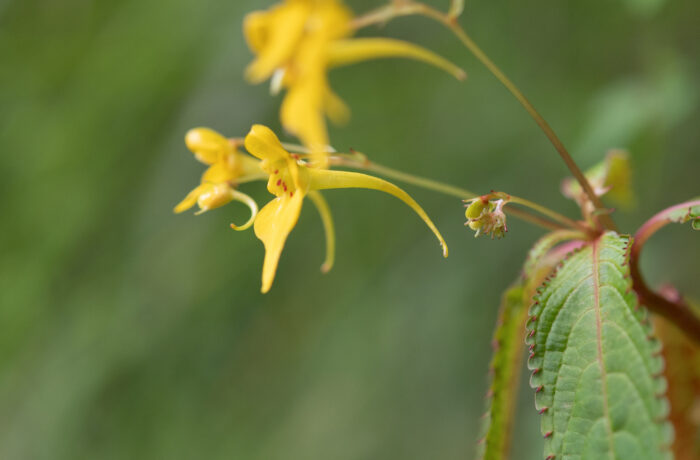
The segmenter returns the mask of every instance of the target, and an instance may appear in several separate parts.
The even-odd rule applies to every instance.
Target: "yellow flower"
[[[185,141],[188,147],[194,154],[197,160],[210,166],[202,175],[201,184],[191,191],[174,209],[174,213],[180,213],[198,204],[200,210],[195,214],[199,214],[224,205],[233,200],[246,204],[251,209],[251,218],[244,225],[239,227],[232,224],[233,229],[242,230],[251,227],[257,213],[257,205],[254,200],[247,195],[238,191],[234,188],[237,182],[251,180],[261,177],[262,172],[259,165],[259,161],[240,152],[236,148],[230,141],[218,133],[207,128],[196,128],[191,130],[186,134]]]
[[[246,76],[253,84],[272,78],[273,92],[285,87],[288,91],[282,103],[280,114],[282,123],[285,129],[300,139],[304,145],[317,154],[314,159],[316,166],[326,167],[327,163],[323,154],[329,144],[325,116],[340,124],[348,118],[349,110],[343,101],[331,90],[326,74],[328,69],[365,60],[386,57],[405,57],[420,60],[437,66],[449,72],[459,79],[465,79],[465,72],[443,58],[425,49],[409,43],[393,39],[373,38],[347,39],[352,33],[352,14],[339,0],[287,0],[265,11],[259,11],[248,14],[244,21],[244,32],[248,45],[257,57],[246,69]]]
[[[269,176],[267,188],[276,197],[262,208],[255,219],[254,229],[257,237],[263,242],[265,249],[262,278],[262,293],[269,291],[274,279],[279,259],[287,237],[296,224],[301,210],[304,198],[308,196],[316,203],[323,218],[327,233],[329,258],[332,264],[333,237],[330,212],[318,190],[341,188],[361,188],[379,190],[395,196],[413,209],[423,220],[437,237],[443,249],[443,255],[447,258],[447,247],[441,235],[424,211],[406,192],[387,181],[360,173],[313,168],[309,167],[295,155],[291,155],[284,149],[276,135],[267,127],[255,124],[245,139],[245,147],[253,155],[261,160],[260,166]]]

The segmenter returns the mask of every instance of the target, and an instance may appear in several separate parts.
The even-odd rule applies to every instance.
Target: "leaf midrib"
[[[592,243],[593,274],[592,278],[593,282],[594,300],[594,304],[596,319],[597,347],[597,357],[601,378],[601,386],[603,397],[603,410],[608,434],[609,452],[609,458],[613,458],[614,452],[614,448],[611,423],[608,404],[608,399],[607,376],[603,357],[602,334],[602,324],[600,300],[600,283],[599,262],[598,257],[600,240],[597,240]]]

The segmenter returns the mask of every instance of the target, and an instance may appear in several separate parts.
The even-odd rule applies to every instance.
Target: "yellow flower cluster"
[[[310,198],[320,213],[326,233],[326,259],[321,269],[326,272],[333,266],[335,241],[333,222],[328,205],[319,191],[337,188],[361,188],[378,190],[393,195],[411,207],[438,238],[446,258],[447,247],[440,233],[421,207],[402,189],[382,179],[361,173],[329,169],[329,142],[325,118],[340,123],[350,115],[347,106],[330,88],[326,72],[331,68],[370,59],[385,57],[407,57],[427,62],[445,70],[461,80],[465,77],[464,72],[448,61],[423,48],[403,41],[381,38],[348,38],[353,34],[352,13],[338,0],[286,0],[268,10],[250,13],[244,20],[244,35],[256,58],[246,69],[247,80],[257,83],[270,79],[273,91],[287,90],[280,111],[282,124],[286,131],[300,139],[306,153],[290,153],[270,129],[262,125],[254,125],[244,140],[229,139],[207,128],[196,128],[187,133],[185,142],[197,159],[208,166],[199,184],[174,209],[177,214],[197,205],[200,209],[197,214],[219,207],[232,201],[242,202],[251,209],[251,217],[243,226],[231,226],[239,231],[254,226],[255,235],[263,242],[265,249],[262,278],[262,293],[271,288],[286,239],[296,224],[305,198]],[[239,185],[252,181],[266,179],[268,191],[275,197],[259,211],[254,199],[236,189]],[[243,145],[248,153],[239,150]]]
[[[174,208],[174,212],[179,213],[185,211],[198,204],[200,210],[197,214],[222,206],[233,200],[241,201],[250,207],[253,217],[243,226],[237,228],[244,229],[250,227],[257,212],[257,205],[253,199],[235,189],[236,185],[240,178],[260,177],[262,172],[259,166],[259,162],[239,152],[235,145],[215,131],[205,128],[197,128],[189,131],[185,138],[186,145],[194,154],[197,160],[210,166],[202,175],[201,184],[194,189]]]
[[[349,110],[341,98],[332,91],[328,82],[327,71],[332,68],[372,59],[386,57],[407,57],[427,62],[447,71],[459,79],[464,79],[466,74],[457,66],[425,49],[403,41],[381,38],[347,38],[353,33],[351,12],[338,0],[288,0],[267,10],[250,13],[244,20],[244,33],[249,46],[256,57],[246,70],[246,78],[255,84],[271,78],[273,93],[282,89],[287,89],[280,111],[281,122],[285,130],[299,138],[305,146],[315,153],[314,161],[318,167],[327,167],[327,162],[323,154],[329,143],[325,117],[339,124],[348,118]]]
[[[328,253],[322,270],[328,271],[333,265],[334,231],[329,209],[319,191],[324,189],[359,188],[379,190],[397,197],[413,209],[435,234],[443,248],[443,253],[447,257],[447,247],[442,236],[422,208],[402,189],[380,178],[354,172],[312,168],[298,155],[289,153],[270,129],[262,125],[253,125],[243,144],[252,157],[239,151],[221,135],[205,128],[192,129],[186,137],[187,143],[198,159],[212,166],[202,176],[202,183],[189,193],[185,199],[175,207],[175,212],[181,212],[199,203],[202,212],[218,207],[235,199],[249,205],[252,215],[248,223],[241,227],[231,226],[239,230],[247,228],[254,222],[255,235],[263,242],[266,251],[263,267],[262,292],[267,292],[271,287],[282,250],[289,234],[296,224],[300,213],[304,198],[308,196],[317,207],[325,223]],[[251,198],[235,189],[236,184],[259,179],[261,170],[268,180],[267,189],[275,197],[258,212],[255,203]],[[224,170],[221,175],[210,173],[214,168]]]

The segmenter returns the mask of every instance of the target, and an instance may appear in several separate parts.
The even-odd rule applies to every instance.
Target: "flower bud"
[[[469,228],[475,231],[478,231],[482,226],[483,224],[484,223],[478,220],[474,220],[469,222],[468,223]]]
[[[197,214],[199,214],[222,206],[228,203],[233,199],[233,195],[231,187],[225,183],[220,183],[218,184],[206,184],[199,196],[197,202],[200,209]]]
[[[225,137],[213,130],[206,128],[195,128],[188,131],[185,137],[185,142],[187,146],[195,155],[200,162],[211,165],[217,161],[223,153],[227,151],[230,147],[229,141]]]
[[[479,217],[488,203],[489,202],[485,203],[481,198],[477,198],[468,206],[466,210],[465,215],[467,219],[475,219]]]
[[[475,231],[475,237],[485,234],[489,235],[493,238],[502,238],[507,231],[506,216],[503,211],[506,201],[500,199],[494,202],[492,201],[485,202],[480,198],[473,201],[468,207],[465,213],[468,220],[465,224],[471,229]]]

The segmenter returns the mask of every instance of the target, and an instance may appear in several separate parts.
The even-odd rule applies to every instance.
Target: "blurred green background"
[[[460,201],[407,186],[436,222],[450,245],[450,259],[443,260],[433,236],[409,209],[391,197],[365,190],[327,192],[337,225],[338,250],[335,270],[322,276],[323,234],[317,212],[308,204],[284,251],[275,285],[268,295],[259,294],[263,248],[252,232],[236,233],[227,226],[246,217],[245,207],[235,204],[199,217],[172,214],[171,208],[198,182],[202,169],[183,145],[184,132],[193,126],[209,126],[230,135],[244,135],[254,121],[278,128],[279,98],[269,97],[267,86],[247,86],[241,75],[250,58],[240,30],[244,13],[271,5],[267,0],[200,1],[118,0],[0,0],[0,230],[0,459],[463,459],[472,457],[486,387],[491,335],[501,292],[517,275],[528,247],[542,231],[513,219],[506,240],[475,239],[464,228]],[[611,146],[629,148],[634,162],[638,207],[615,218],[630,233],[656,210],[699,194],[700,48],[697,32],[700,3],[694,1],[630,0],[499,2],[472,0],[461,20],[473,37],[514,80],[550,122],[584,168],[596,163]],[[330,132],[337,149],[359,148],[378,162],[480,191],[504,189],[574,215],[575,207],[557,193],[566,168],[522,108],[443,28],[422,18],[408,18],[360,33],[409,39],[449,57],[470,72],[464,84],[420,63],[395,60],[366,63],[332,72],[332,85],[354,110],[350,125]],[[650,243],[643,267],[653,282],[671,281],[697,297],[697,247],[688,228],[667,229]],[[542,441],[530,391],[524,383],[514,458],[540,459]],[[270,198],[261,183],[244,187],[263,204]],[[358,14],[382,3],[367,0],[348,2]],[[431,2],[446,10],[448,0]]]

